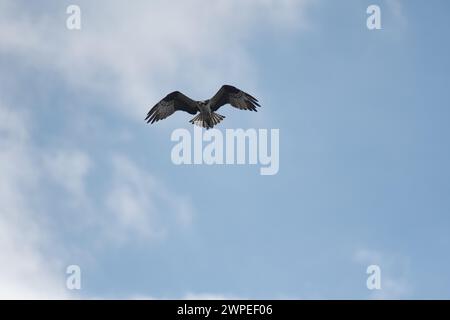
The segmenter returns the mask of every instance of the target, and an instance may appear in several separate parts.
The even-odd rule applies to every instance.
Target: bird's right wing
[[[191,114],[196,114],[198,110],[195,101],[178,91],[176,91],[169,94],[156,104],[147,114],[145,120],[149,123],[153,123],[166,118],[175,112],[179,110],[187,112]]]

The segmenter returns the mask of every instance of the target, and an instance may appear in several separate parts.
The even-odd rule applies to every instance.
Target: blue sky
[[[259,1],[138,1],[132,8],[124,1],[44,1],[34,4],[23,1],[0,0],[0,204],[0,297],[113,298],[359,298],[450,298],[450,258],[449,148],[449,84],[448,3],[444,1]],[[224,108],[220,110],[227,118],[218,128],[280,128],[280,170],[276,176],[261,176],[256,166],[175,166],[170,160],[172,130],[179,128],[192,129],[187,114],[177,114],[150,127],[143,120],[148,109],[169,92],[177,89],[197,99],[208,99],[224,83],[233,84],[258,97],[263,106],[257,114]],[[82,290],[69,292],[65,287],[67,265],[78,264],[82,271]],[[79,4],[82,14],[82,30],[68,31],[65,25],[67,5]],[[366,288],[366,267],[372,264],[380,265],[382,290],[372,292]],[[382,30],[368,30],[366,8],[373,3],[381,7]]]

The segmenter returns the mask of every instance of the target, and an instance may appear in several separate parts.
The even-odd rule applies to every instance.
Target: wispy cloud
[[[34,206],[35,194],[39,192],[39,167],[36,163],[32,148],[29,143],[28,133],[24,123],[27,115],[18,113],[0,104],[0,204],[0,254],[2,263],[0,265],[0,298],[4,299],[21,298],[63,298],[69,296],[64,288],[63,277],[58,277],[59,259],[45,254],[51,243],[51,238],[46,234],[45,218],[38,218],[41,212],[37,211]]]
[[[407,26],[407,18],[405,14],[404,0],[384,0],[386,1],[386,5],[389,13],[393,19],[391,20],[394,25],[402,30]],[[392,30],[395,28],[389,28]]]
[[[40,3],[39,7],[24,1],[0,0],[0,55],[13,63],[1,67],[12,68],[37,69],[54,75],[68,87],[85,95],[95,93],[103,98],[101,105],[113,113],[141,121],[150,103],[175,86],[189,87],[194,94],[208,90],[212,93],[224,82],[247,83],[247,87],[256,85],[257,70],[246,48],[246,42],[254,33],[263,31],[262,26],[292,28],[303,25],[304,8],[309,1],[228,0],[214,1],[135,1],[132,6],[120,1],[78,1],[82,11],[82,31],[70,31],[65,28],[66,11],[64,6],[51,1]],[[138,165],[131,156],[118,152],[92,156],[84,144],[76,141],[68,147],[64,145],[38,145],[33,138],[39,134],[32,125],[40,106],[33,104],[35,92],[28,92],[28,104],[9,107],[0,103],[0,192],[1,207],[0,222],[0,297],[71,298],[65,287],[63,262],[70,253],[82,251],[86,246],[99,243],[103,246],[122,244],[135,240],[164,239],[174,230],[191,226],[195,206],[187,195],[175,193],[170,185],[149,170]],[[94,169],[106,165],[100,186],[91,187],[88,181],[91,176],[100,180]],[[13,97],[2,91],[7,102],[14,101]],[[64,141],[66,132],[60,130],[58,140]],[[64,243],[66,234],[77,240]],[[54,96],[55,92],[39,92],[40,95]],[[22,87],[16,87],[15,92],[23,92]],[[99,246],[91,246],[92,251],[98,250]],[[52,89],[55,83],[49,83],[48,87]],[[62,189],[64,198],[58,197]]]
[[[148,172],[139,168],[126,156],[120,155],[104,160],[111,163],[111,169],[106,176],[107,186],[103,192],[106,196],[98,198],[86,192],[86,180],[94,161],[83,150],[69,149],[54,149],[50,151],[34,146],[30,129],[25,126],[26,120],[29,116],[26,112],[19,113],[1,104],[0,112],[0,201],[2,205],[0,215],[0,255],[3,262],[0,268],[0,298],[64,298],[73,297],[65,287],[65,276],[63,262],[68,255],[82,249],[83,244],[66,246],[60,237],[67,231],[74,233],[78,230],[84,234],[86,226],[95,231],[89,235],[91,243],[101,243],[100,248],[110,245],[122,244],[139,239],[164,238],[172,228],[183,228],[190,225],[193,210],[187,197],[175,194],[163,183],[155,178]],[[53,194],[46,189],[50,183],[65,190],[66,196],[63,200],[55,199]],[[54,219],[61,221],[65,217],[70,220],[70,230],[65,230],[65,225],[59,225],[56,231]],[[73,212],[75,216],[70,215],[61,211]]]
[[[212,93],[224,82],[247,82],[248,86],[255,86],[256,70],[248,54],[245,43],[252,33],[264,31],[264,26],[294,27],[305,24],[303,12],[309,1],[301,0],[270,1],[264,0],[239,1],[235,0],[219,1],[134,1],[132,6],[119,1],[77,1],[82,11],[82,29],[78,31],[68,31],[63,22],[66,17],[65,8],[58,6],[41,15],[27,5],[8,0],[4,0],[0,16],[0,52],[15,54],[18,59],[29,65],[39,65],[50,70],[57,71],[68,84],[85,90],[98,92],[111,101],[108,105],[123,113],[141,121],[150,101],[154,101],[173,86],[175,80],[180,87],[198,88],[194,94],[208,90]]]
[[[137,166],[128,158],[122,155],[116,155],[112,160],[112,184],[106,195],[106,203],[107,209],[112,215],[108,216],[106,228],[113,240],[121,241],[127,238],[131,234],[146,238],[159,238],[167,236],[166,222],[171,220],[172,224],[180,224],[183,226],[189,225],[192,220],[192,209],[189,202],[184,202],[185,198],[177,195],[167,189],[165,185],[150,174]]]
[[[158,298],[153,296],[141,295],[135,295],[131,297],[130,298],[130,299],[141,300],[147,300],[170,299],[193,300],[244,300],[246,299],[235,297],[237,296],[223,294],[205,293],[195,293],[191,292],[182,296],[176,297],[163,297]]]
[[[87,154],[79,150],[59,150],[56,152],[50,152],[44,155],[44,161],[46,169],[50,176],[55,182],[63,187],[66,191],[70,193],[79,201],[86,197],[85,190],[85,180],[91,166],[91,159]]]
[[[218,294],[208,293],[187,293],[183,298],[183,299],[188,300],[243,300],[241,299],[231,295]]]

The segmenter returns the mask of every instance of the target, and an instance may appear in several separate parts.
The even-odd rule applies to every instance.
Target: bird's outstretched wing
[[[191,114],[196,114],[198,110],[195,101],[178,91],[176,91],[169,94],[165,97],[152,108],[147,114],[145,120],[149,123],[153,123],[166,118],[175,112],[179,110],[187,112]]]
[[[227,85],[223,85],[210,101],[211,111],[216,111],[222,106],[226,104],[230,104],[234,107],[243,110],[257,111],[256,107],[260,107],[258,100],[249,94],[233,86]]]

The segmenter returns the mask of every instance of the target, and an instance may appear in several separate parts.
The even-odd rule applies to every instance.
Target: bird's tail
[[[198,126],[208,129],[212,128],[219,123],[226,117],[215,112],[211,112],[211,115],[200,113],[192,119],[189,122]]]

